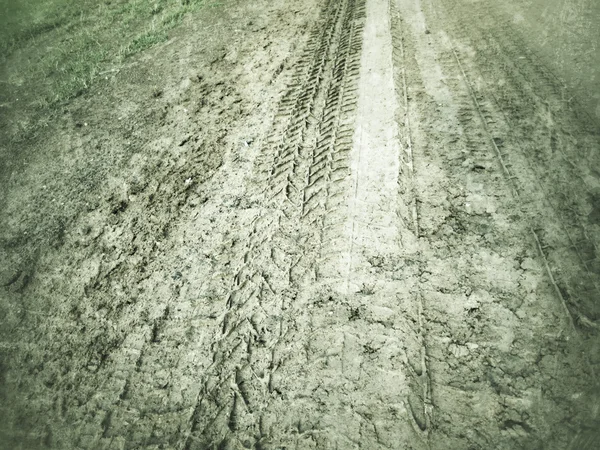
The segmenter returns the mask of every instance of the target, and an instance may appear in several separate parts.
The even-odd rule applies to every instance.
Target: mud
[[[0,233],[1,403],[0,440],[4,448],[172,448],[567,449],[592,449],[600,446],[599,421],[600,308],[599,219],[600,177],[598,124],[586,104],[570,101],[560,71],[545,61],[498,5],[486,0],[327,0],[296,3],[278,2],[232,2],[204,12],[130,70],[112,76],[111,84],[72,103],[45,138],[25,143],[3,173]]]

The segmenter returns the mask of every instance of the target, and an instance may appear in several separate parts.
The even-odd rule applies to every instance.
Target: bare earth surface
[[[0,209],[0,447],[8,449],[483,449],[598,449],[600,442],[600,132],[596,92],[598,72],[586,72],[576,86],[574,66],[555,60],[533,26],[538,12],[531,1],[518,11],[492,0],[382,0],[234,1],[199,13],[164,44],[145,53],[134,67],[110,75],[109,82],[71,103],[42,135],[15,148],[3,147]],[[568,35],[574,48],[597,31],[584,29]]]

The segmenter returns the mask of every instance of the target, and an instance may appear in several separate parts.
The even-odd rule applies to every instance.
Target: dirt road
[[[3,181],[1,258],[6,262],[0,272],[1,318],[2,440],[4,448],[349,449],[594,449],[600,447],[600,258],[600,138],[598,120],[579,102],[496,2],[489,0],[315,0],[292,6],[281,1],[236,2],[203,13],[202,21],[155,51],[139,70],[116,75],[114,86],[77,100],[46,138],[26,145],[31,155]],[[160,92],[148,80],[162,82]]]

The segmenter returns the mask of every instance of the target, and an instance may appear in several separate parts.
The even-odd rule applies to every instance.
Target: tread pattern
[[[279,373],[282,366],[292,363],[302,342],[288,342],[297,320],[293,312],[302,308],[299,293],[306,280],[314,279],[323,217],[340,204],[342,193],[335,185],[347,175],[348,167],[345,159],[352,141],[353,121],[361,46],[361,31],[365,2],[361,0],[332,1],[324,6],[322,23],[313,32],[288,89],[281,101],[267,144],[258,160],[256,182],[261,211],[247,240],[239,244],[232,254],[243,255],[231,265],[236,268],[226,298],[227,311],[223,315],[221,334],[212,338],[213,363],[206,370],[187,428],[184,449],[227,447],[235,442],[251,443],[258,448],[268,448],[269,442],[281,442],[289,437],[274,435],[286,433],[281,426],[275,427],[275,412],[286,395]]]

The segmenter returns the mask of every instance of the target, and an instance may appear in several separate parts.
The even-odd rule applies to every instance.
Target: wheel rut
[[[574,114],[560,99],[565,95],[562,85],[517,36],[507,31],[509,26],[500,22],[487,28],[479,27],[473,31],[478,37],[478,49],[476,58],[461,55],[459,49],[453,48],[453,54],[463,73],[491,146],[497,154],[521,204],[521,210],[529,219],[532,235],[545,262],[549,276],[574,325],[583,329],[596,328],[597,304],[595,300],[600,294],[595,228],[588,218],[599,179],[589,171],[596,163],[590,150],[598,141],[590,131],[589,119],[578,117],[574,120]],[[501,72],[504,80],[501,95],[490,94],[491,85],[475,87],[468,74],[482,69],[487,80],[496,80],[499,74],[491,69],[495,66],[507,68]],[[500,15],[486,2],[474,6],[474,13],[483,21]],[[462,42],[468,41],[463,30],[465,21],[452,26],[452,30]],[[457,2],[449,1],[438,6],[446,11],[457,7]],[[573,130],[577,130],[581,146],[573,145]],[[527,80],[537,80],[534,86]]]
[[[599,343],[594,336],[594,284],[587,281],[597,278],[580,247],[592,245],[594,228],[586,219],[590,206],[572,199],[590,197],[596,182],[580,161],[576,161],[565,135],[578,129],[582,144],[593,145],[594,139],[560,102],[562,93],[551,76],[512,39],[509,25],[495,31],[494,16],[482,1],[472,5],[483,26],[474,26],[461,1],[440,1],[397,0],[392,11],[392,27],[397,49],[395,82],[402,113],[398,117],[403,145],[412,149],[413,173],[402,192],[406,212],[414,196],[419,226],[419,291],[422,302],[422,339],[429,377],[429,444],[431,448],[485,447],[492,441],[497,448],[529,448],[541,445],[561,448],[591,439],[584,411],[590,407],[571,393],[580,389],[595,398],[595,366],[579,352],[586,347],[593,356]],[[560,423],[575,410],[583,431],[570,433]],[[550,354],[554,354],[552,369],[540,362]],[[567,197],[571,198],[572,217],[565,217]],[[555,154],[539,149],[546,143],[555,147]],[[561,185],[566,187],[573,195],[556,192]],[[459,429],[451,423],[458,414],[461,418]],[[579,235],[572,231],[573,222],[579,223]]]
[[[318,439],[320,433],[316,415],[292,409],[286,405],[294,398],[293,379],[303,373],[302,366],[309,363],[310,330],[305,328],[310,320],[309,303],[314,292],[309,286],[316,278],[316,265],[325,219],[334,213],[342,197],[338,184],[348,171],[347,156],[351,143],[364,18],[364,0],[328,1],[323,8],[320,23],[313,31],[279,106],[270,135],[257,160],[255,181],[250,183],[247,196],[252,198],[260,212],[253,222],[249,237],[236,245],[239,258],[232,265],[236,267],[228,293],[220,334],[213,337],[213,362],[204,377],[194,409],[191,413],[185,448],[203,448],[215,446],[251,445],[266,449],[271,445],[296,445],[303,440]],[[296,399],[311,411],[319,407],[308,393],[306,400]]]

